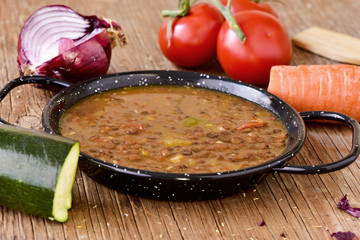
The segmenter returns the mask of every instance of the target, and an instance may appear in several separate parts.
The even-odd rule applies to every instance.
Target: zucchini
[[[75,179],[80,151],[80,146],[79,142],[58,136],[49,134],[42,132],[9,125],[0,124],[0,204],[7,207],[31,214],[36,215],[60,222],[65,222],[68,218],[68,211],[71,207],[72,197],[72,189]]]

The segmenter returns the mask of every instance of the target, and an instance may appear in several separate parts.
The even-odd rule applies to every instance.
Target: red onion
[[[41,8],[34,12],[26,21],[20,33],[18,45],[18,56],[17,60],[19,67],[20,75],[41,75],[63,79],[72,82],[99,76],[104,75],[109,68],[112,48],[118,43],[123,46],[127,43],[121,27],[115,22],[95,16],[85,16],[64,5],[50,5]]]

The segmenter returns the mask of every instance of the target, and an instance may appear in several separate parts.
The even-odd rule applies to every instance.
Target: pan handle
[[[71,84],[63,80],[59,79],[42,76],[39,76],[35,75],[33,76],[25,76],[13,79],[6,84],[4,86],[0,91],[0,102],[5,98],[10,91],[16,87],[26,84],[34,84],[53,85],[58,86],[64,88],[71,86]],[[12,125],[0,117],[0,124],[7,124]]]
[[[273,168],[273,171],[281,173],[302,174],[317,174],[326,173],[338,170],[343,168],[347,166],[356,160],[360,153],[360,130],[359,123],[355,120],[345,115],[338,113],[334,112],[322,111],[312,111],[308,112],[301,112],[299,113],[304,120],[329,120],[344,123],[349,126],[352,130],[352,147],[349,153],[343,158],[335,162],[326,164],[308,166],[304,165],[300,165],[286,164],[282,167]]]

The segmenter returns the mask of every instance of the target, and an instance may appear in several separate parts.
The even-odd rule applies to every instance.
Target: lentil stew
[[[119,165],[139,169],[159,172],[180,173],[208,173],[228,171],[250,167],[266,162],[280,155],[285,150],[288,139],[288,134],[283,124],[274,114],[258,105],[236,96],[206,89],[186,86],[159,86],[142,86],[122,88],[108,91],[93,95],[82,100],[68,109],[60,120],[60,131],[63,136],[75,139],[80,141],[82,151],[92,156]]]

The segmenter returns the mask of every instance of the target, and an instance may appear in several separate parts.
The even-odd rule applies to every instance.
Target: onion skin
[[[51,5],[40,8],[36,11],[28,18],[23,27],[20,34],[18,44],[18,55],[17,59],[20,75],[40,75],[62,79],[74,83],[82,80],[105,75],[110,65],[112,48],[119,44],[122,47],[126,45],[126,39],[122,28],[116,22],[95,16],[85,16],[78,13],[66,6],[62,5]],[[59,30],[55,33],[47,33],[50,26],[44,26],[40,24],[44,19],[49,21],[55,29],[59,23]],[[40,50],[38,49],[44,46],[51,48],[52,52],[57,51],[57,56],[51,56],[47,60],[42,62],[41,59],[46,59],[47,48]],[[64,33],[71,36],[73,30],[75,38],[63,37],[60,28],[66,28],[68,23],[70,31]],[[80,23],[79,27],[74,27],[77,23],[72,20],[74,15]],[[52,19],[48,15],[50,14],[60,14]],[[65,14],[65,20],[61,20],[61,14]],[[39,43],[38,46],[33,46],[32,42]]]

